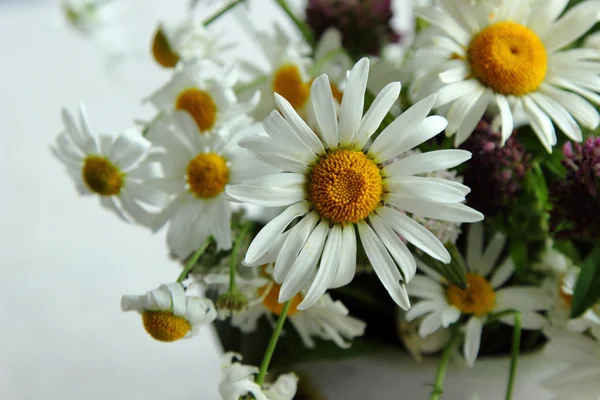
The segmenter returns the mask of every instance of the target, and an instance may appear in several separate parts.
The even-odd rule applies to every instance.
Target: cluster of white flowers
[[[504,144],[514,131],[513,113],[523,110],[535,135],[549,153],[558,142],[555,125],[572,140],[582,141],[582,127],[594,130],[600,122],[600,115],[588,101],[600,103],[600,52],[592,47],[565,49],[598,21],[599,1],[587,0],[563,14],[567,0],[498,1],[440,0],[415,12],[430,25],[416,40],[408,66],[381,58],[352,58],[344,52],[342,33],[329,28],[316,44],[275,26],[271,32],[259,30],[238,14],[242,27],[261,47],[269,63],[266,68],[247,61],[224,59],[223,52],[232,47],[195,16],[176,23],[160,23],[152,39],[152,53],[159,66],[172,69],[171,79],[146,99],[156,110],[156,116],[141,129],[127,130],[115,137],[94,134],[81,104],[78,123],[63,109],[64,128],[52,149],[82,194],[92,194],[124,220],[157,231],[168,224],[167,247],[186,266],[178,279],[142,296],[122,296],[122,310],[140,312],[146,332],[161,342],[191,337],[219,317],[245,333],[255,332],[262,317],[272,324],[276,341],[286,317],[306,348],[314,348],[323,339],[345,349],[366,331],[367,323],[350,315],[349,309],[329,291],[352,284],[360,257],[367,261],[398,308],[398,332],[414,355],[437,351],[455,337],[461,338],[467,365],[475,365],[484,328],[497,321],[529,330],[545,330],[550,341],[548,353],[556,357],[572,342],[580,350],[600,348],[590,334],[600,330],[600,306],[592,307],[576,320],[570,318],[574,288],[580,269],[549,245],[537,269],[548,277],[542,284],[514,285],[516,267],[505,236],[497,231],[486,244],[484,215],[466,204],[469,189],[454,169],[472,158],[470,151],[441,145],[440,132],[455,136],[454,147],[466,141],[484,115],[494,120]],[[281,375],[274,382],[263,384],[265,370],[241,364],[241,355],[226,353],[220,390],[223,399],[292,400],[299,380],[294,374]],[[99,11],[109,3],[89,0],[64,6],[68,21],[82,33],[100,29]],[[276,209],[264,223],[251,220],[241,234],[233,216],[236,210],[248,206]],[[452,263],[465,265],[464,287],[451,280],[435,266]],[[227,253],[228,265],[206,266],[196,262],[211,244],[215,254]],[[394,75],[414,78],[401,107],[401,84],[388,78]],[[194,285],[220,296],[216,302],[190,293]],[[583,370],[590,354],[566,359]],[[455,251],[465,232],[465,260]],[[577,383],[596,394],[592,379]],[[243,241],[248,231],[254,234],[248,244]],[[238,261],[240,247],[245,250],[243,261]],[[562,393],[555,381],[547,386]]]

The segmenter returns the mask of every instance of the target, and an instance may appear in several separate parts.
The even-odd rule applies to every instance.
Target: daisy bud
[[[341,32],[344,48],[348,49],[351,53],[361,55],[365,54],[378,55],[385,44],[399,42],[400,36],[394,30],[390,23],[393,16],[391,0],[368,0],[364,1],[352,0],[339,1],[335,0],[309,0],[306,12],[306,19],[317,40],[330,28],[336,28]]]
[[[470,138],[460,147],[472,153],[472,158],[466,163],[467,167],[464,172],[464,184],[472,189],[468,197],[468,205],[482,212],[488,218],[496,215],[519,195],[526,171],[530,168],[530,155],[526,153],[524,148],[514,136],[510,137],[502,147],[501,140],[501,134],[493,129],[490,123],[482,118]]]
[[[571,225],[565,229],[560,230],[559,235],[564,238],[600,238],[600,216],[597,211],[600,200],[600,138],[591,137],[582,144],[567,142],[563,148],[564,159],[562,163],[568,170],[566,178],[553,186],[551,190],[551,196],[554,200],[555,205],[551,213],[551,227],[555,232],[565,220]]]

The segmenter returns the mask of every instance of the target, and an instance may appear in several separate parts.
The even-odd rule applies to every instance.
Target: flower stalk
[[[225,6],[210,17],[205,21],[204,22],[204,26],[208,26],[217,20],[233,8],[238,5],[246,1],[244,0],[236,0]]]
[[[262,386],[267,371],[274,351],[275,349],[285,321],[293,299],[289,299],[285,304],[280,314],[275,328],[272,335],[268,346],[263,359],[260,366],[259,373],[256,379],[256,383],[260,386]]]
[[[430,400],[440,400],[443,393],[443,386],[445,377],[451,356],[454,351],[460,340],[462,335],[458,332],[454,331],[452,336],[450,340],[446,345],[442,353],[440,360],[436,377],[430,397]]]
[[[521,329],[521,313],[515,310],[514,315],[513,342],[512,347],[512,352],[509,377],[507,387],[506,400],[512,400],[512,395],[515,377],[517,368],[520,349]]]
[[[176,281],[180,284],[187,276],[194,267],[196,263],[200,257],[208,247],[212,241],[212,236],[209,236],[204,242],[189,259],[186,264],[183,270]]]

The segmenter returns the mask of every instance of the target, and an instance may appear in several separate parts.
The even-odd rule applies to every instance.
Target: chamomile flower
[[[248,138],[239,143],[261,160],[284,171],[230,187],[227,192],[238,200],[264,206],[287,206],[286,210],[264,227],[254,239],[246,255],[246,264],[252,264],[267,252],[281,235],[289,234],[275,262],[274,279],[281,287],[279,301],[284,302],[292,298],[306,286],[310,286],[297,309],[304,310],[316,302],[328,288],[344,286],[353,279],[356,267],[357,231],[372,266],[395,302],[403,308],[410,307],[404,283],[410,281],[416,270],[415,260],[399,235],[439,260],[449,263],[451,255],[431,232],[397,209],[425,217],[460,222],[474,222],[484,218],[480,213],[462,204],[469,189],[461,184],[436,178],[418,177],[414,175],[453,167],[470,158],[470,153],[462,150],[437,151],[396,160],[398,156],[436,135],[446,127],[446,119],[438,116],[426,117],[435,101],[434,95],[416,104],[396,119],[369,145],[369,140],[400,93],[400,83],[394,81],[381,91],[363,118],[364,96],[370,62],[365,58],[356,64],[349,75],[338,117],[328,78],[322,74],[311,86],[310,99],[315,111],[317,124],[314,132],[296,112],[291,104],[279,94],[274,95],[280,111],[273,111],[265,121],[264,126],[269,138]],[[298,217],[300,221],[285,233],[286,229]]]
[[[458,321],[463,315],[467,320],[465,327],[464,356],[469,366],[473,366],[478,354],[483,326],[490,315],[507,310],[515,309],[521,313],[523,329],[540,329],[546,325],[546,319],[538,312],[548,310],[552,302],[541,289],[536,287],[520,286],[500,288],[514,273],[514,265],[509,257],[496,268],[497,262],[504,248],[506,238],[500,234],[495,235],[484,251],[483,247],[484,241],[482,224],[474,224],[469,230],[467,240],[467,262],[468,272],[466,276],[467,288],[463,290],[447,281],[430,267],[419,261],[419,267],[426,275],[416,275],[408,286],[408,292],[413,297],[423,299],[415,304],[407,313],[407,320],[412,320],[425,315],[419,327],[419,335],[426,337],[441,328],[445,328]],[[513,324],[513,315],[499,317],[505,324]]]
[[[173,68],[181,60],[188,60],[194,58],[211,60],[221,65],[223,61],[222,58],[223,52],[230,48],[231,44],[223,42],[220,36],[210,32],[205,28],[201,20],[194,16],[191,16],[182,21],[161,23],[155,33],[152,44],[152,54],[157,63],[166,68]]]
[[[572,140],[582,141],[580,125],[592,130],[600,124],[600,115],[589,101],[600,104],[600,77],[596,74],[600,69],[600,51],[583,48],[565,49],[593,26],[599,19],[599,2],[590,0],[580,3],[559,17],[569,2],[562,0],[545,0],[525,1],[503,0],[494,6],[488,2],[473,2],[469,0],[442,0],[436,5],[415,10],[416,14],[433,25],[430,42],[417,49],[417,55],[428,62],[421,64],[425,72],[414,84],[416,99],[434,92],[438,94],[435,107],[444,107],[448,120],[447,135],[456,134],[455,145],[459,145],[467,139],[487,109],[494,105],[498,107],[503,144],[513,131],[513,113],[515,109],[524,111],[533,130],[547,151],[551,152],[557,140],[553,123]]]
[[[156,145],[164,150],[153,158],[163,166],[164,177],[153,180],[152,184],[171,195],[169,204],[154,218],[152,226],[156,231],[170,221],[167,237],[168,247],[180,258],[185,258],[202,244],[212,234],[219,249],[231,249],[231,205],[225,191],[227,186],[264,172],[266,166],[250,156],[246,150],[239,147],[237,142],[241,137],[255,132],[261,127],[252,125],[247,117],[239,117],[222,126],[217,135],[202,135],[195,122],[188,113],[178,111],[165,118],[155,121],[149,129],[148,136]]]
[[[162,284],[159,288],[142,295],[126,295],[122,297],[121,304],[122,311],[135,311],[141,314],[144,327],[148,334],[158,341],[169,342],[191,337],[197,334],[202,325],[209,324],[215,320],[217,313],[211,300],[194,296],[186,296],[184,288],[178,283]]]
[[[600,329],[591,329],[592,336],[552,329],[548,329],[544,331],[549,340],[544,351],[545,356],[550,360],[561,363],[565,367],[542,383],[546,389],[558,396],[554,400],[597,400],[600,396],[600,352]]]
[[[65,164],[68,173],[75,181],[78,192],[82,195],[99,195],[101,205],[115,212],[126,221],[134,221],[144,225],[148,224],[151,215],[142,205],[163,207],[167,200],[166,195],[150,186],[145,182],[162,176],[160,165],[154,162],[146,162],[151,143],[134,130],[127,130],[115,137],[106,134],[96,135],[91,131],[84,105],[81,103],[79,109],[79,127],[67,109],[62,109],[62,120],[66,130],[58,135],[55,145],[51,149],[54,155]]]
[[[223,357],[222,367],[223,373],[223,378],[219,385],[219,392],[223,400],[237,400],[251,394],[255,400],[293,400],[297,389],[298,377],[293,373],[282,374],[271,384],[267,383],[261,388],[255,381],[255,376],[259,371],[258,367],[241,364],[242,356],[236,353],[228,352]]]
[[[194,119],[201,134],[209,132],[219,128],[226,122],[239,115],[244,114],[254,107],[259,99],[254,95],[251,100],[243,103],[239,102],[232,88],[239,76],[235,67],[224,72],[214,63],[207,60],[194,60],[182,64],[181,68],[176,69],[171,80],[165,85],[150,96],[149,100],[160,112],[169,113],[175,110],[185,111]]]

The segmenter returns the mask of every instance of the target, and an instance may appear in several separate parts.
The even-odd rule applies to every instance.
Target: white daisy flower
[[[544,352],[549,359],[563,364],[565,367],[542,383],[544,387],[557,396],[554,400],[596,400],[600,398],[600,329],[593,329],[590,336],[558,330],[547,329],[543,332],[550,338]]]
[[[154,218],[152,229],[157,230],[170,221],[167,237],[168,246],[181,259],[188,256],[212,234],[219,249],[230,249],[232,244],[231,223],[232,208],[225,191],[225,187],[266,172],[269,168],[249,155],[247,151],[236,144],[241,137],[255,133],[260,129],[260,125],[252,125],[247,118],[239,117],[222,126],[218,135],[202,135],[190,114],[183,112],[175,112],[166,118],[155,121],[149,129],[148,137],[164,151],[153,158],[163,166],[164,177],[153,180],[152,184],[171,195],[170,203]]]
[[[223,400],[237,400],[251,394],[255,400],[293,400],[297,390],[298,377],[293,373],[282,374],[271,384],[267,383],[261,388],[255,381],[255,376],[259,371],[258,367],[241,364],[242,356],[236,353],[228,352],[223,357],[222,369],[223,371],[223,378],[219,385],[219,392]]]
[[[121,307],[123,311],[136,311],[141,314],[145,330],[155,339],[164,342],[170,342],[196,335],[202,325],[210,324],[215,320],[217,313],[211,300],[194,296],[186,296],[183,286],[178,283],[162,284],[159,288],[142,295],[124,295],[121,300]]]
[[[61,116],[66,130],[58,135],[55,145],[51,149],[54,155],[66,165],[68,174],[74,179],[78,192],[82,195],[98,195],[102,205],[115,212],[126,221],[134,221],[144,225],[148,224],[151,214],[139,204],[162,207],[168,199],[165,194],[147,185],[147,180],[162,177],[160,165],[154,162],[146,162],[151,143],[135,130],[127,130],[116,137],[104,134],[96,136],[90,129],[84,105],[80,102],[79,111],[79,128],[67,110],[63,108]]]
[[[245,262],[250,265],[263,256],[296,218],[302,219],[284,234],[290,233],[275,262],[274,280],[282,285],[279,301],[285,303],[312,282],[298,309],[304,310],[316,302],[327,289],[347,285],[355,275],[357,243],[356,229],[373,268],[396,303],[405,309],[410,306],[404,283],[410,281],[416,270],[415,260],[399,235],[439,260],[449,263],[450,255],[439,240],[429,231],[397,209],[430,218],[455,221],[473,222],[483,219],[482,214],[462,204],[469,189],[462,184],[434,178],[418,177],[413,175],[454,167],[470,158],[470,153],[462,150],[444,150],[408,157],[391,163],[387,162],[436,135],[446,127],[446,119],[438,116],[426,117],[435,101],[434,95],[416,104],[396,119],[369,145],[370,139],[399,95],[400,83],[395,81],[382,90],[363,118],[364,96],[370,62],[365,58],[358,62],[350,73],[338,117],[328,78],[322,74],[311,86],[310,100],[316,112],[316,124],[314,132],[294,110],[291,104],[280,95],[274,95],[280,111],[273,111],[263,124],[270,138],[249,138],[240,142],[260,159],[284,171],[231,187],[226,191],[237,200],[264,206],[289,206],[286,210],[264,227],[254,239],[247,252]]]
[[[165,22],[160,24],[154,36],[152,46],[152,53],[156,61],[162,66],[168,68],[175,67],[180,60],[188,60],[193,58],[210,60],[222,65],[223,63],[223,52],[232,47],[232,45],[222,41],[222,35],[218,35],[210,32],[205,28],[202,21],[195,16],[191,16],[182,21],[172,22]]]
[[[172,78],[169,82],[150,96],[149,100],[160,112],[169,113],[175,110],[185,111],[191,115],[202,133],[214,131],[233,118],[246,113],[253,108],[258,100],[258,94],[246,103],[239,103],[232,88],[238,78],[237,68],[232,68],[224,72],[221,67],[207,60],[192,60],[183,64],[180,68],[176,69]]]
[[[420,65],[426,73],[416,80],[414,88],[416,99],[437,92],[435,107],[444,107],[448,120],[447,135],[456,134],[455,145],[459,145],[467,139],[487,109],[494,105],[498,107],[503,143],[510,136],[514,126],[513,113],[517,110],[524,111],[533,130],[549,153],[557,141],[554,124],[572,140],[582,141],[581,126],[594,130],[600,122],[600,116],[591,103],[600,103],[600,97],[597,93],[600,89],[600,52],[592,49],[564,49],[588,31],[599,19],[599,2],[589,0],[576,5],[559,18],[568,2],[563,0],[543,0],[527,1],[501,0],[496,7],[486,2],[474,3],[470,0],[441,0],[434,6],[417,9],[416,14],[433,25],[430,42],[416,50],[425,62]]]
[[[515,286],[499,289],[514,273],[514,265],[510,256],[495,269],[498,260],[504,248],[506,238],[501,234],[495,234],[484,252],[483,224],[474,224],[469,230],[467,240],[467,289],[463,290],[447,281],[430,267],[419,261],[419,267],[426,275],[416,275],[407,290],[412,297],[424,299],[415,304],[407,313],[406,319],[410,321],[419,317],[426,315],[420,324],[419,333],[422,337],[426,337],[441,328],[445,328],[458,321],[463,315],[467,318],[463,351],[469,366],[473,366],[478,354],[483,326],[490,315],[512,309],[520,311],[522,320],[522,328],[530,330],[540,329],[546,325],[546,319],[538,312],[548,310],[551,305],[551,301],[541,288],[524,286]],[[508,315],[500,318],[500,321],[510,325],[514,324],[514,316]]]

